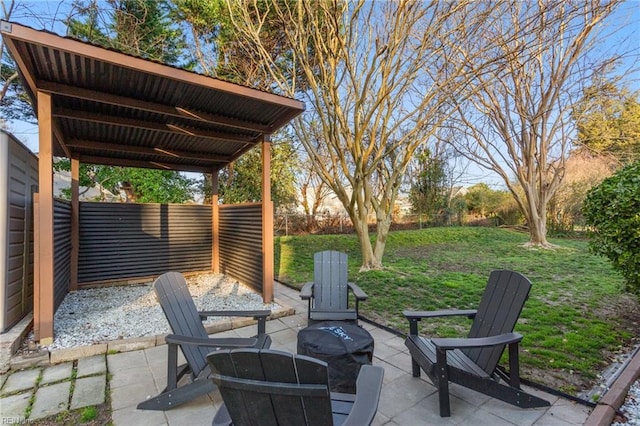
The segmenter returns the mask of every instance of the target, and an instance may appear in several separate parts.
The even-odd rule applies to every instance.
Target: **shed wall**
[[[219,210],[220,214],[219,222],[220,272],[228,275],[252,287],[259,292],[262,292],[263,249],[262,244],[262,207],[261,203],[221,205]]]
[[[35,155],[10,134],[0,131],[0,275],[4,281],[0,285],[0,332],[4,332],[33,310],[34,275],[33,230],[33,193],[37,191],[38,177],[38,161]]]

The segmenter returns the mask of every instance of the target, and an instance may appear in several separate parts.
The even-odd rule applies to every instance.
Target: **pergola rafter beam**
[[[182,107],[175,107],[176,111],[178,111],[181,117],[185,117],[204,122],[224,125],[225,126],[233,127],[241,129],[254,131],[262,133],[271,131],[272,127],[267,125],[257,124],[251,124],[249,128],[249,123],[244,121],[220,116],[208,113],[201,112]]]
[[[196,160],[209,161],[219,163],[227,163],[231,160],[229,156],[213,155],[199,152],[189,151],[182,151],[172,150],[160,147],[125,146],[113,143],[109,143],[94,141],[80,140],[76,139],[68,142],[69,147],[73,148],[92,149],[103,151],[126,153],[131,153],[146,154],[158,156],[159,155],[166,156],[168,160],[180,158],[190,160]]]
[[[93,122],[108,125],[134,128],[169,133],[179,133],[202,138],[220,141],[238,142],[247,144],[254,140],[254,136],[247,136],[194,129],[190,129],[170,124],[165,124],[128,118],[119,117],[64,108],[57,108],[54,112],[54,117]]]
[[[80,155],[79,158],[82,163],[93,164],[128,167],[161,169],[168,169],[176,171],[210,173],[213,166],[198,166],[191,164],[172,163],[163,161],[162,163],[150,161],[145,161],[125,159],[109,157],[105,157],[97,155]]]
[[[61,147],[67,157],[67,158],[71,158],[72,156],[68,146],[67,146],[63,133],[60,129],[60,127],[58,123],[54,120],[52,120],[52,129],[59,146]]]
[[[196,111],[186,107],[177,106],[175,107],[113,94],[57,83],[42,81],[38,81],[37,86],[44,92],[95,102],[165,115],[183,119],[187,118],[198,122],[224,126],[254,132],[270,132],[272,127],[258,123],[254,123],[213,114]]]
[[[36,81],[28,70],[33,68],[33,64],[26,62],[29,60],[28,56],[19,54],[19,51],[14,40],[8,39],[3,38],[3,41],[6,45],[18,67],[20,74],[22,78],[27,84],[29,90],[34,94],[36,93],[37,89]],[[37,108],[34,104],[34,110],[37,116]],[[5,23],[3,21],[2,25],[4,30]]]

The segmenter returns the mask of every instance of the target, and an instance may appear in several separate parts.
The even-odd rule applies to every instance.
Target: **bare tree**
[[[468,66],[468,83],[474,95],[468,101],[459,103],[457,149],[479,165],[499,174],[515,199],[528,224],[530,235],[529,246],[551,247],[547,240],[547,210],[549,201],[560,187],[565,171],[565,164],[575,133],[575,124],[571,117],[572,108],[581,95],[583,86],[591,81],[591,75],[607,69],[607,65],[619,58],[615,54],[594,59],[596,34],[602,40],[602,30],[609,28],[604,22],[622,0],[547,0],[531,1],[509,0],[499,3],[499,8],[493,11],[503,17],[485,25],[475,45],[493,55],[479,62],[462,48],[452,51],[451,61]],[[487,61],[494,64],[490,69],[486,68]]]
[[[296,133],[320,177],[334,192],[345,208],[353,224],[361,246],[362,270],[380,268],[397,195],[408,164],[414,152],[434,133],[451,110],[450,93],[445,94],[442,87],[464,90],[466,65],[457,66],[447,59],[446,43],[454,39],[473,40],[481,29],[480,24],[493,6],[479,2],[408,1],[380,2],[359,1],[271,2],[258,8],[253,0],[230,2],[231,20],[246,49],[263,64],[262,69],[281,93],[305,98],[308,112],[295,122]],[[266,14],[270,11],[289,24],[282,28],[291,49],[290,61],[274,61],[268,47],[261,43],[260,36]],[[324,151],[318,150],[311,122],[320,123]],[[376,243],[371,242],[367,220],[371,211],[376,217]],[[299,79],[289,77],[304,74],[304,88],[298,87]]]
[[[310,161],[306,152],[299,154],[301,158],[299,172],[300,174],[298,179],[301,203],[306,217],[306,229],[309,233],[317,228],[317,216],[321,209],[325,200],[331,195],[331,190],[328,185],[324,182],[316,172],[312,161]],[[322,136],[321,128],[318,123],[310,123],[310,126],[316,126],[308,129],[309,133],[315,133],[315,137],[308,142],[315,145],[315,149],[318,153],[325,152],[326,156],[325,142]],[[299,150],[304,151],[301,146]]]

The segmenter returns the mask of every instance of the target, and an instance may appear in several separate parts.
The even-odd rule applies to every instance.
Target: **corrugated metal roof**
[[[79,160],[87,163],[208,172],[219,169],[262,140],[263,135],[273,133],[305,109],[302,102],[140,58],[48,32],[36,30],[19,24],[2,21],[0,29],[7,48],[17,63],[20,75],[35,107],[38,91],[51,94],[55,134],[54,156],[78,156]]]

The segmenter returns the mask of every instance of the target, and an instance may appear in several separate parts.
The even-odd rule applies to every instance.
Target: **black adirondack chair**
[[[165,338],[168,348],[167,387],[158,395],[140,403],[136,408],[151,410],[168,410],[204,394],[214,391],[215,387],[209,378],[210,372],[205,356],[213,350],[220,348],[237,348],[241,347],[268,348],[272,341],[266,333],[266,317],[272,313],[268,310],[252,311],[206,311],[198,312],[183,276],[178,272],[169,272],[160,276],[153,284],[153,288],[173,333]],[[222,317],[235,316],[252,317],[258,320],[258,333],[256,337],[248,338],[209,338],[201,321],[211,316]],[[182,350],[186,363],[178,367],[178,347]],[[178,382],[188,373],[191,377],[191,382],[178,387]]]
[[[304,284],[299,296],[304,300],[308,300],[308,319],[309,323],[324,321],[347,320],[357,322],[359,302],[367,299],[367,295],[354,283],[348,281],[347,254],[335,251],[323,251],[314,254],[314,281]],[[349,291],[352,292],[355,300],[353,309],[349,307]]]
[[[410,321],[410,333],[405,342],[411,354],[413,377],[419,377],[421,368],[426,372],[438,389],[439,395],[440,417],[450,417],[449,389],[448,382],[450,381],[522,408],[549,406],[549,402],[520,390],[520,383],[518,350],[522,335],[513,332],[514,328],[531,288],[531,283],[527,278],[516,272],[505,270],[499,270],[491,273],[479,306],[477,310],[449,310],[426,312],[417,312],[405,311],[404,315]],[[473,319],[468,338],[426,338],[418,335],[418,322],[422,319],[448,316],[463,315]],[[509,345],[509,375],[496,368],[506,345]],[[507,383],[502,383],[499,379],[503,379]]]
[[[320,426],[339,425],[354,425],[361,426],[370,425],[374,418],[377,410],[384,372],[383,368],[366,365],[361,368],[357,381],[357,394],[331,393],[329,389],[326,363],[310,357],[272,350],[242,349],[216,351],[209,354],[207,359],[211,367],[212,379],[218,386],[225,404],[219,409],[213,420],[213,425],[257,426],[264,425],[316,425]]]

